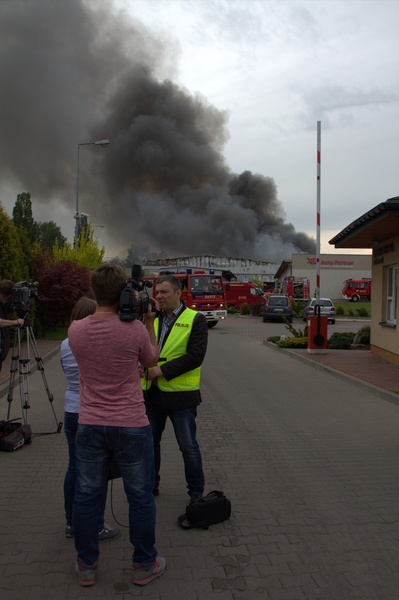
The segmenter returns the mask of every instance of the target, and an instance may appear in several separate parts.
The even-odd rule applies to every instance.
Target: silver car
[[[328,316],[328,321],[335,325],[336,313],[335,308],[333,303],[331,299],[327,298],[320,298],[316,301],[316,297],[308,300],[304,308],[303,316],[303,320],[306,321],[308,316],[312,316],[316,314],[315,309],[317,303],[320,307],[320,314]]]

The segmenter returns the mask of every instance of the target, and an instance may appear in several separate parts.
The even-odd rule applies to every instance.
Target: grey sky
[[[322,253],[334,250],[325,242],[353,220],[383,200],[399,194],[399,40],[399,3],[395,0],[283,0],[120,0],[116,1],[32,0],[28,3],[5,0],[0,4],[0,76],[8,85],[0,101],[3,118],[0,155],[2,165],[1,202],[9,212],[19,191],[31,191],[36,219],[60,222],[65,235],[72,236],[75,203],[77,142],[108,137],[113,142],[109,149],[81,148],[81,211],[89,213],[93,223],[105,223],[99,239],[107,244],[107,254],[126,249],[137,238],[157,240],[166,253],[207,252],[195,239],[208,237],[212,253],[240,254],[273,259],[271,248],[281,257],[291,250],[309,251],[307,236],[316,237],[316,122],[322,122]],[[138,118],[139,111],[145,112],[151,103],[151,118]],[[179,114],[177,130],[170,127],[175,114]],[[112,15],[111,4],[125,13]],[[179,231],[180,244],[172,244]],[[172,87],[161,84],[168,79]]]

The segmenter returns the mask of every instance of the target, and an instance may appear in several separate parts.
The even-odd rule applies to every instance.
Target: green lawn
[[[349,300],[333,300],[334,305],[337,312],[337,316],[365,316],[371,317],[371,302],[369,301],[350,302]]]
[[[67,336],[68,327],[63,327],[59,326],[56,330],[50,330],[45,333],[44,338],[44,339],[51,340],[57,340],[61,341],[65,339]]]

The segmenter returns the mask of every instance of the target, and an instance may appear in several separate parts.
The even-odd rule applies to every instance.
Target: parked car
[[[336,313],[335,308],[333,303],[331,299],[327,298],[320,298],[316,301],[316,297],[308,300],[304,308],[303,316],[303,320],[306,321],[309,316],[315,315],[315,308],[316,304],[320,305],[320,314],[328,316],[328,321],[335,325]]]
[[[292,310],[290,301],[287,295],[273,295],[273,294],[267,297],[263,313],[263,322],[272,321],[284,321],[284,316],[292,324]]]

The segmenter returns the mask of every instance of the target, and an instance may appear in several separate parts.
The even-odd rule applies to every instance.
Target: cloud
[[[311,252],[315,241],[285,222],[284,209],[277,197],[277,189],[273,179],[247,170],[237,175],[227,165],[222,151],[228,138],[228,113],[214,106],[199,94],[194,94],[171,80],[176,68],[177,45],[161,35],[155,36],[142,23],[128,18],[125,12],[112,12],[107,2],[41,0],[33,3],[9,2],[0,4],[0,78],[5,84],[0,100],[4,129],[0,144],[0,151],[5,183],[13,182],[32,194],[33,200],[49,207],[73,205],[77,143],[107,138],[111,143],[108,149],[81,147],[80,210],[105,225],[114,245],[124,249],[137,242],[146,243],[171,255],[194,253],[224,254],[267,260],[280,260],[293,251]]]

